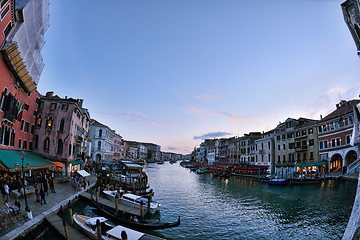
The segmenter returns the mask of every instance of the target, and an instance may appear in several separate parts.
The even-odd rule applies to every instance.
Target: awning
[[[275,164],[275,167],[294,167],[294,165],[282,164]]]
[[[36,90],[36,86],[29,74],[28,70],[27,70],[22,58],[21,57],[16,44],[12,43],[9,47],[6,48],[1,50],[2,55],[5,59],[7,64],[8,65],[10,70],[13,74],[17,80],[19,80],[20,83],[25,90],[30,93]]]
[[[299,167],[306,167],[319,166],[323,166],[327,165],[327,162],[318,162],[314,163],[307,163],[297,164],[294,166]]]
[[[82,177],[86,177],[91,175],[90,174],[84,170],[78,170],[77,173],[81,175]]]
[[[79,164],[83,164],[85,162],[82,160],[76,160],[71,162],[72,166],[79,165]]]
[[[10,171],[12,172],[21,171],[22,164],[21,155],[22,150],[4,149],[0,149],[0,169]],[[27,164],[29,163],[30,165],[30,169],[35,169],[48,168],[54,165],[53,163],[44,159],[36,154],[32,152],[26,151],[24,151],[24,168],[28,169],[27,168]],[[17,171],[15,167],[18,163],[19,168]]]

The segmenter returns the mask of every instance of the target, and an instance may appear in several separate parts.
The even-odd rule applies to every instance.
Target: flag
[[[358,104],[353,107],[354,115],[354,123],[353,130],[350,142],[350,145],[353,146],[357,143],[358,143],[359,128],[360,110],[360,104]]]
[[[22,101],[18,107],[17,118],[15,118],[19,121],[22,117],[22,113],[23,101]]]

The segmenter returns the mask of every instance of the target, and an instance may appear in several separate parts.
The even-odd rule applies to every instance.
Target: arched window
[[[4,145],[8,146],[10,142],[10,127],[6,126],[5,128],[4,141]]]
[[[102,138],[102,129],[100,129],[99,132],[99,138]]]
[[[1,96],[0,103],[0,109],[3,109],[3,105],[7,92],[7,88],[5,88]]]
[[[44,149],[43,147],[44,151],[49,151],[49,145],[50,141],[48,136],[44,141]]]
[[[41,127],[42,119],[42,115],[40,114],[38,114],[36,121],[36,127],[40,127],[39,128]]]
[[[50,114],[50,116],[48,116],[46,124],[46,128],[48,129],[52,129],[53,122],[53,118]]]
[[[101,150],[101,141],[98,141],[98,150]]]
[[[13,128],[11,131],[10,144],[10,146],[14,146],[15,140],[15,131]]]
[[[60,139],[58,139],[57,149],[57,153],[60,154],[62,154],[63,150],[63,141]]]
[[[60,121],[59,128],[59,132],[63,132],[64,130],[65,119],[63,118],[61,118]]]

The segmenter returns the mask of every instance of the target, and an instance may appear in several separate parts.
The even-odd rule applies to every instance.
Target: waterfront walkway
[[[54,182],[55,192],[57,193],[51,193],[49,190],[49,194],[45,196],[47,204],[43,204],[43,205],[36,203],[36,198],[35,194],[27,195],[28,204],[34,218],[30,220],[27,218],[27,214],[25,210],[25,201],[23,197],[19,199],[21,204],[21,210],[19,215],[9,217],[8,223],[0,228],[0,240],[5,240],[14,239],[29,229],[31,229],[37,225],[47,216],[52,213],[57,211],[61,205],[64,205],[68,203],[68,201],[73,199],[84,191],[79,191],[74,188],[73,182],[61,183],[58,182],[58,178],[55,178]],[[88,179],[91,187],[96,181],[96,177],[93,175],[87,177],[87,181]],[[13,206],[16,199],[10,196],[9,203]],[[2,197],[0,201],[1,206],[5,206]]]

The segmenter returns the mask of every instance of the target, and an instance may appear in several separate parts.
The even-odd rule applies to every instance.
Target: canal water
[[[150,187],[155,191],[154,200],[161,202],[161,221],[175,221],[177,216],[181,216],[181,225],[175,228],[158,231],[168,239],[341,239],[350,216],[356,192],[357,183],[348,181],[327,181],[321,184],[301,186],[268,186],[257,181],[233,176],[227,179],[214,177],[210,174],[199,175],[177,164],[166,163],[162,165],[149,164],[143,169],[149,176]]]
[[[214,177],[210,174],[199,175],[176,164],[165,163],[161,165],[157,164],[149,164],[143,168],[149,177],[150,186],[155,192],[154,199],[162,204],[160,213],[161,221],[171,222],[176,221],[178,216],[181,216],[181,225],[175,228],[147,232],[151,234],[168,239],[180,240],[227,239],[332,239],[341,239],[350,216],[356,192],[357,183],[348,181],[327,181],[321,184],[301,186],[269,186],[258,181],[234,176],[227,179]],[[72,211],[91,216],[101,215],[95,208],[79,201]]]

